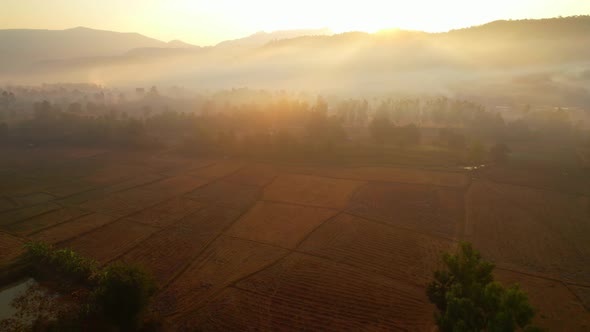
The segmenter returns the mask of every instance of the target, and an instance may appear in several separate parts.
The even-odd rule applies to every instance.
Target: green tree
[[[507,158],[508,160],[508,155],[511,151],[507,145],[503,143],[498,143],[496,144],[490,148],[489,154],[490,160],[494,162],[501,163],[506,162]]]
[[[393,126],[389,119],[383,116],[379,117],[375,117],[371,122],[369,126],[369,130],[372,137],[374,141],[378,144],[382,146],[388,141],[391,135],[393,128]]]
[[[137,328],[152,296],[154,295],[157,289],[156,284],[152,277],[140,268],[136,266],[116,263],[107,267],[98,277],[98,288],[96,292],[96,300],[101,309],[103,314],[114,323],[126,331],[133,330]]]
[[[474,143],[470,145],[468,152],[468,161],[474,164],[479,164],[483,162],[486,154],[485,148],[483,144],[479,141],[475,141]]]
[[[443,258],[445,269],[434,272],[434,280],[427,286],[427,294],[431,302],[436,305],[438,311],[435,315],[437,325],[442,332],[453,331],[451,332],[483,331],[506,332],[522,330],[527,331],[541,331],[538,328],[530,325],[535,313],[534,309],[529,304],[527,295],[517,284],[506,288],[494,280],[492,275],[494,264],[483,260],[479,252],[468,243],[460,243],[457,254],[444,253]]]

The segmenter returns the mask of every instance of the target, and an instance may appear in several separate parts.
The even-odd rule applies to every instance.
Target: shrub
[[[96,291],[96,301],[100,309],[106,318],[116,325],[125,330],[132,330],[136,328],[149,303],[150,299],[155,293],[157,289],[154,281],[151,276],[142,269],[136,266],[116,263],[104,269],[98,276],[98,288]]]
[[[48,244],[40,242],[30,242],[26,244],[27,252],[30,258],[36,263],[50,266],[58,272],[63,274],[71,278],[75,278],[88,281],[93,274],[96,273],[98,264],[93,260],[83,256],[70,249],[55,249]]]
[[[435,315],[437,324],[442,332],[453,331],[501,331],[508,332],[520,329],[527,331],[541,331],[539,329],[530,325],[535,312],[528,302],[527,294],[516,285],[506,288],[493,280],[492,272],[494,268],[493,264],[482,259],[480,253],[468,243],[461,243],[457,254],[444,254],[443,259],[446,269],[434,272],[434,281],[428,285],[427,294],[431,302],[435,304],[439,312]]]

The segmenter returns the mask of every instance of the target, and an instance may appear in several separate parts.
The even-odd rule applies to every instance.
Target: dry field
[[[274,201],[329,208],[340,209],[344,208],[347,204],[354,191],[364,183],[357,181],[325,178],[314,176],[285,174],[278,176],[266,189],[264,193],[264,200]]]
[[[579,283],[589,283],[590,277],[590,242],[587,237],[590,232],[590,212],[587,197],[568,197],[558,193],[507,185],[494,184],[487,181],[475,181],[469,191],[467,199],[466,231],[465,238],[471,241],[488,257],[492,259],[498,264],[514,270],[521,270]]]
[[[558,331],[590,331],[590,197],[584,193],[588,182],[565,180],[542,168],[528,174],[520,169],[507,170],[492,168],[476,173],[391,167],[318,167],[181,157],[171,153],[110,151],[86,149],[0,149],[0,199],[0,267],[10,265],[22,252],[25,241],[40,240],[62,247],[70,247],[103,263],[120,260],[140,264],[153,273],[161,287],[152,306],[165,320],[170,330],[234,331],[249,330],[274,331],[433,331],[433,314],[423,289],[441,263],[440,253],[454,249],[458,240],[470,241],[498,266],[496,277],[504,283],[520,283],[538,309],[537,324]]]
[[[408,229],[412,229],[452,238],[457,234],[463,215],[463,197],[462,192],[456,189],[442,188],[429,185],[419,185],[384,183],[376,183],[372,182],[364,186],[354,194],[351,200],[347,211],[352,214]]]

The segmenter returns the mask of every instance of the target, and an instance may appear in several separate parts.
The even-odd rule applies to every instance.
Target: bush
[[[105,317],[118,326],[125,330],[131,330],[136,329],[148,305],[151,298],[157,290],[155,281],[142,269],[136,266],[119,263],[115,263],[102,271],[98,276],[98,288],[96,291],[96,302]]]
[[[516,285],[506,288],[493,280],[492,272],[494,268],[493,264],[482,259],[480,253],[468,243],[461,243],[457,254],[446,253],[442,258],[447,269],[434,272],[435,280],[428,285],[427,294],[431,302],[435,304],[439,312],[435,316],[438,327],[442,332],[453,331],[498,331],[509,332],[521,329],[528,331],[540,331],[540,329],[530,325],[535,313],[534,309],[529,305],[527,294]]]
[[[93,274],[96,273],[98,264],[94,261],[81,255],[70,249],[55,249],[51,246],[45,243],[37,242],[30,242],[26,244],[27,254],[35,263],[50,266],[58,272],[72,278],[80,279],[87,282]]]
[[[492,274],[494,268],[493,264],[482,259],[480,253],[468,243],[461,243],[457,254],[444,253],[443,259],[446,269],[434,272],[434,280],[428,285],[427,294],[430,301],[436,305],[438,312],[435,316],[437,325],[442,332],[453,331],[502,331],[509,332],[521,329],[527,331],[539,331],[539,329],[530,325],[536,311],[529,304],[527,295],[517,284],[505,289],[500,283],[494,281]]]

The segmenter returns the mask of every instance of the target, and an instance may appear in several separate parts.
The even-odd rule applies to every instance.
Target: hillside
[[[125,33],[97,30],[81,27],[64,30],[42,30],[20,29],[0,30],[0,71],[15,67],[25,66],[37,61],[64,59],[83,57],[94,57],[119,55],[135,48],[153,48],[184,47],[189,44],[181,44],[177,41],[170,44],[135,33]]]
[[[214,47],[201,48],[193,47],[187,48],[177,42],[167,44],[134,34],[123,34],[75,29],[57,33],[78,35],[90,33],[102,36],[101,43],[89,39],[77,47],[67,47],[69,42],[62,40],[59,47],[30,43],[18,55],[21,60],[61,59],[57,61],[40,61],[5,78],[14,82],[35,83],[42,81],[88,81],[132,86],[146,79],[158,84],[177,84],[197,88],[223,88],[241,86],[261,88],[309,89],[365,93],[384,93],[394,91],[399,93],[460,95],[501,104],[517,100],[527,103],[590,107],[587,73],[590,69],[590,15],[564,18],[493,22],[479,26],[444,33],[392,30],[371,34],[357,31],[329,36],[325,30],[302,30],[255,34],[245,38],[221,43]],[[108,36],[116,36],[111,43]]]

